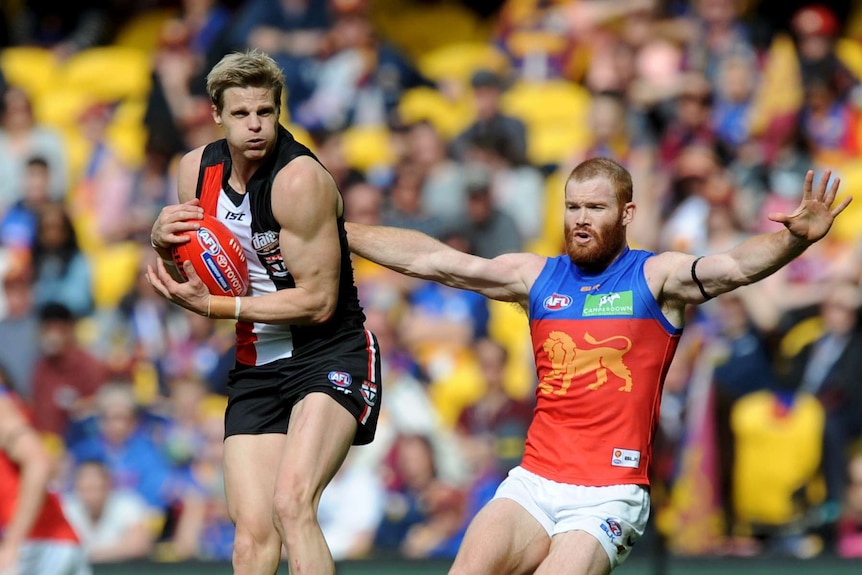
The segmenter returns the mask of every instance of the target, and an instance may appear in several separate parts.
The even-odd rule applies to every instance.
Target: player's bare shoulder
[[[206,146],[201,146],[186,153],[180,158],[177,169],[178,187],[178,198],[180,202],[185,202],[194,198],[196,193],[196,189],[203,153]]]
[[[644,273],[646,281],[654,295],[659,296],[664,291],[666,283],[673,273],[678,267],[691,259],[690,255],[680,252],[668,251],[654,255],[646,260],[644,267]]]
[[[300,200],[310,194],[318,201],[328,198],[334,200],[338,195],[337,187],[334,180],[328,171],[314,158],[307,156],[301,156],[292,160],[279,171],[274,180],[273,192],[284,200]]]

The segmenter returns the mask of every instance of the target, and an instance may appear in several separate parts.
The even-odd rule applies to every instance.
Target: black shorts
[[[227,389],[228,403],[225,415],[225,437],[242,434],[286,433],[291,411],[295,404],[310,393],[318,392],[327,394],[343,406],[357,419],[358,426],[353,445],[363,445],[371,442],[375,434],[382,396],[379,349],[377,339],[370,331],[362,330],[340,338],[327,347],[325,351],[278,360],[264,365],[252,366],[237,363],[230,374]]]

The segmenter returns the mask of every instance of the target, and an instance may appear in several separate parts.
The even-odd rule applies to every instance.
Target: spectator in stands
[[[832,7],[826,2],[814,2],[803,6],[794,12],[790,22],[802,84],[804,90],[814,84],[824,83],[831,86],[837,99],[843,101],[848,97],[851,89],[860,82],[836,53],[836,44],[841,32],[841,25]]]
[[[356,457],[357,452],[353,450],[322,494],[318,514],[318,519],[335,561],[353,560],[367,558],[373,550],[374,538],[384,514],[384,489],[376,467],[367,464]]]
[[[33,301],[32,272],[28,254],[19,252],[9,255],[9,261],[2,279],[3,306],[5,313],[0,322],[0,365],[6,365],[11,384],[18,395],[28,402],[32,401],[32,391],[33,373],[39,354],[39,347],[33,343],[39,341],[39,320],[38,311]]]
[[[93,564],[118,562],[149,557],[154,547],[155,537],[150,510],[141,496],[131,489],[115,489],[110,471],[101,460],[84,460],[75,467],[72,490],[64,494],[62,500],[64,512],[80,538],[88,559]]]
[[[474,254],[487,258],[492,258],[502,254],[522,251],[524,242],[516,221],[508,212],[501,209],[496,205],[492,193],[492,174],[486,166],[478,164],[476,165],[465,165],[465,174],[467,197],[466,212],[455,228],[461,230]]]
[[[50,167],[47,161],[41,156],[35,156],[28,159],[22,184],[21,198],[12,205],[5,213],[0,220],[0,244],[7,247],[29,250],[33,247],[36,237],[39,215],[43,208],[51,201],[50,186]]]
[[[234,527],[229,515],[224,492],[223,451],[224,432],[223,409],[209,409],[200,404],[195,418],[201,441],[186,471],[182,473],[176,486],[179,505],[179,515],[171,540],[172,558],[229,561],[232,554],[234,539]]]
[[[434,237],[440,237],[445,225],[440,218],[425,211],[422,200],[422,194],[423,176],[420,167],[406,161],[398,165],[395,172],[394,180],[388,190],[388,202],[382,216],[382,224],[397,227],[401,227],[419,230]]]
[[[215,322],[206,317],[183,310],[186,329],[179,333],[171,334],[169,347],[165,350],[163,368],[167,380],[188,377],[204,381],[211,392],[224,394],[227,380],[227,372],[232,368],[235,355],[233,326],[229,326],[222,322]]]
[[[437,127],[429,121],[417,121],[406,128],[405,161],[416,168],[422,177],[422,199],[423,211],[441,220],[444,225],[455,221],[462,216],[466,198],[464,177],[461,163],[448,155],[446,140]]]
[[[506,213],[515,221],[522,241],[528,243],[540,237],[543,231],[545,202],[544,201],[545,185],[544,176],[538,168],[526,163],[516,163],[509,154],[507,142],[486,133],[471,140],[467,147],[464,160],[470,165],[478,164],[484,167],[491,175],[490,192],[493,203],[497,208]]]
[[[140,421],[132,384],[124,381],[114,381],[100,387],[95,403],[96,415],[85,427],[81,437],[69,444],[69,453],[77,464],[85,461],[100,460],[105,462],[116,488],[133,490],[141,496],[155,517],[163,517],[171,503],[172,474],[169,462]]]
[[[469,147],[479,141],[494,142],[499,144],[500,153],[513,165],[518,166],[527,163],[527,131],[524,122],[518,118],[505,114],[501,108],[501,102],[506,86],[506,79],[492,70],[480,69],[474,73],[471,79],[477,118],[451,143],[451,153],[458,160],[466,159]]]
[[[505,372],[509,359],[507,349],[493,339],[486,337],[477,340],[473,347],[483,380],[484,389],[480,399],[460,412],[456,428],[461,442],[468,444],[468,451],[481,451],[488,446],[493,457],[493,466],[491,470],[498,482],[502,480],[508,470],[520,462],[526,437],[526,432],[532,419],[534,403],[532,400],[524,400],[513,398],[505,388]]]
[[[65,438],[72,420],[83,417],[89,413],[96,393],[109,378],[109,369],[101,359],[93,355],[80,343],[76,331],[76,317],[70,309],[59,303],[49,303],[39,309],[39,332],[38,343],[40,355],[33,369],[32,392],[32,405],[38,407],[34,412],[34,422],[37,429]]]
[[[818,315],[823,323],[823,333],[788,361],[783,370],[784,384],[793,389],[815,395],[820,401],[826,414],[821,465],[826,485],[827,510],[831,520],[835,521],[847,484],[847,463],[849,450],[854,441],[862,438],[862,388],[859,384],[859,375],[862,371],[862,332],[859,325],[860,293],[857,283],[837,278],[819,288],[825,293]]]
[[[297,0],[289,3],[278,0],[250,0],[240,6],[230,32],[230,42],[233,49],[257,48],[273,57],[285,75],[286,84],[289,88],[286,99],[287,109],[291,117],[296,117],[299,111],[299,105],[310,97],[317,83],[316,70],[319,56],[325,45],[328,30],[332,22],[329,2],[310,0]]]
[[[375,542],[378,549],[396,551],[410,558],[452,557],[457,547],[451,540],[457,533],[463,521],[463,495],[455,488],[439,478],[436,466],[434,451],[430,440],[423,435],[406,434],[398,437],[391,453],[391,459],[384,470],[386,491],[385,515],[377,530]]]
[[[342,129],[356,125],[389,126],[397,120],[397,105],[404,90],[419,86],[430,86],[431,82],[397,49],[375,33],[367,0],[352,0],[344,2],[332,2],[332,23],[321,52],[314,90],[296,112],[295,121],[309,129]]]
[[[21,198],[26,165],[29,158],[36,156],[44,158],[50,167],[50,197],[55,200],[63,198],[68,188],[68,153],[60,132],[53,128],[36,122],[30,97],[23,89],[13,86],[3,92],[0,113],[0,211],[4,211]]]
[[[36,239],[32,251],[34,275],[34,291],[35,303],[40,306],[53,302],[60,303],[66,307],[77,317],[85,317],[93,312],[94,306],[91,263],[80,247],[77,234],[66,206],[61,202],[53,202],[43,208],[39,215]]]
[[[676,159],[686,148],[697,145],[706,146],[713,146],[717,139],[711,122],[714,97],[712,88],[706,77],[696,74],[682,79],[672,116],[663,128],[658,142],[659,160],[663,167],[672,166]]]
[[[862,558],[862,454],[858,449],[849,457],[848,470],[848,483],[844,509],[837,528],[837,554],[844,558]]]

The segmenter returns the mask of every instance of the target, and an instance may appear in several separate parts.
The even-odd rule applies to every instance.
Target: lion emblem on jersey
[[[588,348],[578,347],[572,338],[564,332],[552,331],[542,346],[551,362],[552,369],[538,385],[543,393],[553,393],[563,396],[570,387],[575,376],[583,376],[593,372],[596,378],[594,382],[587,385],[586,389],[597,390],[608,381],[608,372],[623,380],[624,385],[618,388],[619,391],[632,392],[632,373],[623,360],[623,356],[631,349],[631,340],[623,336],[613,336],[603,340],[597,340],[588,333],[584,333],[584,340],[591,346]],[[623,343],[623,348],[614,347],[613,343]],[[560,385],[559,389],[553,390],[555,381]]]

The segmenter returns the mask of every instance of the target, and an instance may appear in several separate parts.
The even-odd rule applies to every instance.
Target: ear
[[[623,206],[622,213],[622,224],[625,226],[629,225],[633,221],[636,211],[636,204],[633,202],[628,202]]]
[[[213,119],[218,126],[221,127],[222,125],[221,115],[217,108],[215,104],[211,104],[211,114]]]

